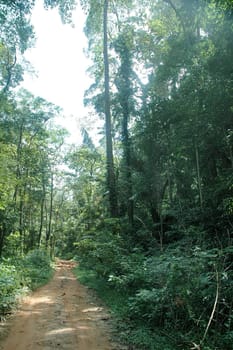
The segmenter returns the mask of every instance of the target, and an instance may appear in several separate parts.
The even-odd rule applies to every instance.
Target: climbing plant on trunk
[[[109,195],[109,201],[110,213],[112,217],[117,217],[118,213],[117,193],[116,186],[116,180],[115,175],[113,154],[112,137],[112,128],[111,117],[110,102],[109,79],[109,69],[108,46],[108,0],[104,0],[103,25],[103,45],[104,67],[104,100],[105,110],[104,108],[105,116],[105,124],[106,146],[106,151],[107,173],[107,183]]]

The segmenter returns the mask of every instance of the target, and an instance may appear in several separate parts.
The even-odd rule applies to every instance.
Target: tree
[[[121,27],[121,23],[117,7],[111,2],[107,1],[103,1],[100,7],[95,1],[83,1],[82,4],[88,14],[87,18],[85,31],[89,41],[89,51],[94,61],[94,65],[92,70],[90,70],[95,79],[95,83],[90,88],[86,95],[86,101],[93,103],[99,115],[104,114],[105,120],[106,155],[107,169],[107,188],[109,195],[109,200],[110,214],[114,217],[118,215],[118,196],[117,191],[118,187],[116,181],[116,170],[114,164],[113,140],[115,133],[111,115],[114,108],[113,104],[111,87],[113,84],[114,78],[110,73],[112,61],[114,61],[112,51],[111,43],[113,43],[113,36],[117,37],[119,28]],[[131,5],[131,1],[119,2],[120,13],[125,20],[128,10]],[[102,17],[103,26],[100,26],[100,21]],[[111,38],[109,43],[109,34],[111,30]]]
[[[18,85],[23,79],[23,73],[26,63],[23,57],[24,52],[29,48],[32,47],[35,41],[33,27],[30,22],[31,13],[35,3],[35,0],[27,0],[19,1],[9,0],[11,1],[1,0],[0,3],[0,24],[1,28],[0,47],[0,100],[2,100],[3,96],[7,94],[9,89]],[[61,18],[64,23],[72,23],[72,13],[76,6],[76,0],[57,0],[53,1],[49,0],[44,0],[45,9],[58,7]]]
[[[124,196],[124,200],[121,204],[121,210],[123,214],[126,208],[130,225],[133,226],[134,217],[133,210],[134,212],[133,197],[133,192],[131,154],[131,142],[129,129],[130,117],[133,109],[132,105],[133,97],[132,81],[133,75],[132,67],[133,33],[131,29],[126,27],[123,32],[119,34],[118,38],[114,41],[114,48],[120,59],[120,66],[118,70],[118,73],[115,79],[115,84],[118,90],[118,97],[120,108],[120,113],[122,117],[121,135],[123,152],[122,163],[119,170],[122,174],[121,192]],[[115,98],[115,104],[118,102]]]
[[[21,252],[29,250],[38,245],[40,245],[45,227],[45,207],[48,190],[50,186],[52,155],[49,145],[51,132],[48,126],[48,121],[51,121],[53,117],[59,113],[59,108],[46,101],[41,98],[35,98],[32,94],[22,89],[15,97],[15,102],[10,105],[9,100],[1,121],[1,146],[2,156],[0,160],[0,168],[7,178],[7,197],[5,192],[4,185],[0,186],[3,195],[2,200],[2,209],[1,220],[2,226],[1,240],[3,249],[4,238],[16,232],[19,233],[19,245]]]
[[[108,47],[108,32],[107,28],[108,16],[108,0],[104,0],[103,24],[103,45],[104,67],[104,87],[105,87],[104,91],[105,119],[106,143],[106,150],[107,172],[107,182],[109,194],[110,215],[115,218],[118,214],[118,208],[116,186],[115,173],[113,156],[112,141],[112,126],[111,119],[110,102],[109,79],[109,70]]]
[[[95,235],[95,230],[97,225],[104,220],[104,217],[108,215],[107,205],[107,201],[105,193],[105,175],[103,169],[106,162],[102,150],[97,149],[93,144],[86,130],[83,130],[83,143],[80,147],[71,148],[67,153],[65,160],[69,170],[64,172],[64,184],[59,195],[63,197],[63,203],[58,212],[57,230],[58,230],[57,244],[65,254],[76,250],[74,244],[90,236]]]

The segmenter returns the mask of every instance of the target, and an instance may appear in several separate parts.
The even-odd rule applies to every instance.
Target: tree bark
[[[105,122],[106,144],[107,171],[107,185],[109,194],[109,198],[110,214],[113,218],[118,216],[118,208],[117,197],[116,184],[114,164],[113,154],[112,137],[112,128],[111,117],[110,104],[109,73],[109,69],[108,46],[108,35],[107,31],[108,25],[107,27],[108,21],[108,0],[105,0],[104,3],[103,26],[103,45],[104,67],[104,85],[105,89],[104,93],[105,111]]]
[[[53,196],[54,188],[53,173],[51,174],[51,178],[50,195],[50,202],[49,215],[48,228],[46,234],[46,249],[48,248],[49,242],[51,235],[52,220],[53,212]]]
[[[38,248],[40,248],[41,240],[42,236],[42,232],[44,221],[44,209],[45,197],[46,195],[44,179],[42,179],[42,183],[43,191],[41,200],[40,211],[40,224],[39,228],[38,243]]]
[[[200,169],[199,152],[198,148],[195,142],[195,155],[196,161],[197,177],[198,185],[199,195],[199,199],[201,211],[203,208],[203,200],[202,189],[201,180]]]
[[[114,48],[119,55],[121,60],[121,66],[119,70],[119,83],[117,86],[119,93],[119,101],[121,106],[122,114],[122,135],[123,157],[123,167],[122,171],[126,186],[125,191],[127,212],[130,225],[133,226],[134,218],[134,209],[133,192],[132,177],[131,154],[131,142],[129,130],[130,110],[130,106],[129,102],[131,95],[131,84],[130,79],[132,75],[132,63],[130,50],[124,37],[124,32],[119,38],[121,43]]]
[[[2,253],[4,245],[4,241],[5,235],[4,226],[3,228],[4,224],[2,224],[2,228],[0,230],[0,258],[2,257]]]

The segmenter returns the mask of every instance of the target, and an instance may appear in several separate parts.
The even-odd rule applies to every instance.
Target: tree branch
[[[209,329],[211,324],[213,320],[213,319],[216,309],[218,303],[219,295],[220,284],[219,281],[219,274],[217,270],[216,271],[216,293],[215,300],[211,314],[207,325],[202,339],[199,345],[195,343],[191,343],[195,346],[190,349],[193,350],[191,349],[195,350],[193,349],[201,350],[201,346],[204,342]]]
[[[181,25],[183,29],[183,31],[187,39],[188,39],[188,37],[184,22],[182,17],[177,9],[171,0],[163,0],[163,1],[171,6],[179,20],[180,20]]]
[[[214,316],[216,309],[218,301],[219,295],[219,275],[217,269],[216,272],[216,293],[215,300],[212,312],[207,325],[205,332],[201,341],[201,345],[203,343],[205,339],[210,326]]]

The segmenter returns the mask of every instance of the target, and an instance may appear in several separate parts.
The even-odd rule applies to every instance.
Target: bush
[[[28,289],[34,289],[40,285],[45,284],[52,275],[52,270],[50,260],[47,254],[43,251],[39,250],[36,250],[31,252],[23,258],[15,260],[3,260],[0,264],[0,318],[11,312],[11,311],[16,305],[20,297],[30,290]]]
[[[173,342],[167,337],[169,336],[162,335],[157,329],[156,333],[145,327],[145,326],[141,325],[141,326],[137,328],[133,328],[128,336],[128,341],[129,339],[130,343],[138,347],[140,347],[140,349],[151,350],[174,350],[174,342]]]
[[[90,268],[96,271],[99,276],[108,279],[109,275],[115,273],[119,273],[121,268],[120,265],[121,258],[125,253],[122,241],[119,235],[115,235],[107,231],[102,231],[95,233],[90,233],[90,235],[83,237],[79,242],[75,243],[76,248],[79,261],[83,266]]]
[[[30,285],[28,286],[32,289],[34,289],[46,283],[50,278],[52,274],[52,272],[51,263],[50,258],[46,251],[40,250],[33,250],[26,255],[22,261],[22,266],[25,272],[24,273],[26,277],[30,280]]]
[[[225,339],[224,344],[224,349],[230,349],[229,345],[232,331],[232,301],[233,281],[232,270],[224,264],[227,260],[227,255],[226,250],[222,251],[216,249],[204,250],[197,248],[189,255],[180,256],[178,250],[168,251],[160,255],[145,259],[144,266],[144,286],[138,289],[135,293],[129,300],[129,316],[137,321],[147,325],[152,329],[158,327],[168,332],[176,330],[178,334],[188,334],[186,341],[190,338],[189,330],[193,329],[193,337],[197,337],[197,342],[201,340],[212,312],[216,295],[217,283],[218,285],[218,294],[217,307],[208,334],[217,347],[224,334]]]
[[[20,295],[21,295],[27,291],[27,279],[23,278],[22,274],[18,272],[15,266],[5,262],[0,264],[0,317],[5,315],[15,306]]]
[[[122,323],[126,322],[127,338],[133,335],[131,343],[140,345],[141,349],[157,349],[155,342],[161,343],[161,348],[172,348],[178,348],[189,349],[192,345],[192,341],[199,345],[204,334],[212,313],[218,285],[218,293],[217,304],[206,335],[204,343],[201,344],[203,349],[228,350],[232,349],[233,316],[232,311],[233,273],[232,267],[233,255],[233,250],[232,246],[217,248],[201,244],[201,238],[204,234],[201,230],[191,227],[180,241],[164,246],[164,251],[152,250],[143,253],[143,249],[135,245],[129,246],[126,237],[126,233],[116,220],[109,219],[104,221],[97,231],[90,232],[80,241],[76,245],[78,258],[82,266],[95,272],[95,279],[100,281],[102,295],[104,289],[113,293],[109,305],[114,308],[118,301],[124,298],[124,306],[121,310]],[[166,333],[165,339],[163,334],[156,340],[152,334]],[[174,339],[169,340],[170,334],[174,334]],[[196,246],[192,246],[195,237]],[[147,334],[150,339],[146,342]]]

